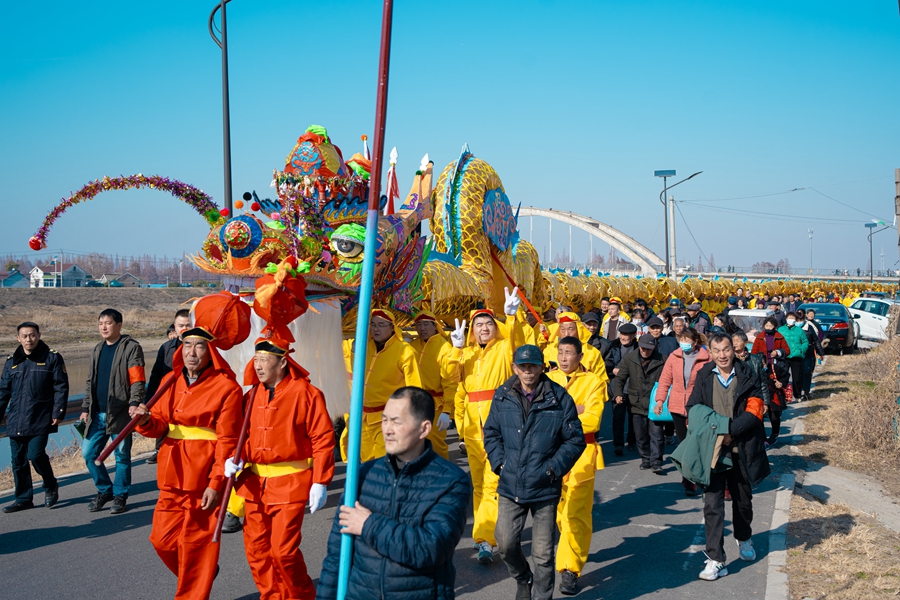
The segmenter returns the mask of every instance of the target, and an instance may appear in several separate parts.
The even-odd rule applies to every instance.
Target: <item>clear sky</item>
[[[679,178],[704,172],[673,191],[700,249],[677,214],[678,255],[695,263],[701,251],[720,266],[786,258],[796,267],[809,266],[808,228],[813,228],[815,268],[866,268],[869,250],[863,223],[875,216],[891,224],[900,132],[898,117],[900,41],[898,3],[892,1],[616,2],[611,1],[419,2],[396,0],[386,147],[398,146],[401,190],[405,192],[422,155],[427,151],[440,169],[456,157],[463,143],[498,170],[512,203],[565,209],[599,218],[663,254],[662,180],[652,177],[655,169],[677,169]],[[196,185],[221,202],[223,193],[220,52],[207,33],[207,19],[215,2],[160,0],[153,2],[47,2],[9,2],[0,21],[0,126],[4,218],[0,220],[0,254],[28,252],[27,240],[58,201],[94,178],[133,173],[160,174]],[[347,157],[360,149],[360,134],[372,135],[381,7],[377,1],[307,2],[234,0],[228,7],[234,180],[235,195],[253,189],[269,197],[271,176],[309,123],[323,124]],[[197,251],[208,229],[191,209],[162,192],[112,192],[73,208],[57,222],[48,239],[50,249],[173,256]],[[876,268],[883,247],[887,269],[897,262],[897,231],[890,229],[875,236]],[[540,252],[547,244],[546,223],[536,219],[534,242]],[[587,259],[587,235],[574,238],[575,258]],[[555,227],[553,247],[568,246],[567,228]]]

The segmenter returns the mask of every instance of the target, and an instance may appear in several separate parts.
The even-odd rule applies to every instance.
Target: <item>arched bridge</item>
[[[536,216],[543,217],[577,227],[611,246],[637,265],[644,276],[655,276],[664,269],[665,260],[631,237],[608,225],[591,218],[566,211],[523,206],[519,210],[519,217],[526,216]]]

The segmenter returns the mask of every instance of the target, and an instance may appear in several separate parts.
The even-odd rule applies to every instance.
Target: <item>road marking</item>
[[[785,600],[789,599],[788,580],[788,575],[783,569],[786,564],[786,531],[790,514],[790,506],[796,477],[792,474],[786,474],[781,477],[780,488],[776,493],[775,504],[769,534],[769,546],[766,591],[765,600]]]
[[[706,543],[705,524],[701,517],[700,527],[697,529],[691,545],[685,550],[689,555],[683,565],[683,570],[687,572],[694,559],[695,555],[701,552],[705,552]]]

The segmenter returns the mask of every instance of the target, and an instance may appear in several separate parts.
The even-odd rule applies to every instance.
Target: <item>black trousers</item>
[[[636,439],[636,444],[641,458],[642,464],[654,467],[661,466],[662,462],[665,445],[663,425],[652,421],[646,415],[632,414],[632,426]]]
[[[623,395],[623,402],[620,404],[613,403],[613,420],[612,424],[613,436],[613,443],[614,447],[624,447],[626,440],[628,444],[635,444],[635,434],[633,425],[631,422],[631,409],[627,395]],[[625,431],[626,422],[628,425],[628,433],[626,438]]]
[[[803,391],[804,367],[804,358],[800,357],[796,358],[790,358],[786,359],[791,373],[791,382],[794,399],[799,401]]]
[[[679,444],[685,440],[687,436],[687,416],[683,416],[678,414],[672,413],[674,430],[678,440]]]
[[[735,540],[742,541],[750,540],[752,533],[751,525],[753,516],[751,487],[738,463],[732,468],[726,471],[711,474],[710,483],[704,494],[704,507],[703,511],[706,535],[706,553],[709,559],[724,563],[726,557],[724,546],[725,502],[725,487],[730,491],[732,499],[732,523]],[[739,459],[737,455],[733,455],[736,464]]]
[[[775,407],[770,402],[766,415],[768,416],[771,426],[771,433],[767,440],[770,444],[775,442],[780,432],[781,416],[782,411],[779,408]]]
[[[31,470],[29,464],[29,460],[38,474],[42,477],[44,490],[55,489],[58,485],[52,469],[49,457],[46,452],[46,448],[48,441],[48,434],[36,436],[10,437],[11,461],[14,479],[15,497],[17,502],[29,502],[33,500],[33,490]]]

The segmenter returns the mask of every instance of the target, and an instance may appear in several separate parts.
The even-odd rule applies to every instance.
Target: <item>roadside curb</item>
[[[786,531],[790,516],[791,499],[794,491],[795,479],[794,474],[783,474],[780,481],[779,489],[776,493],[774,510],[769,535],[769,545],[767,577],[765,600],[789,600],[788,576],[784,569],[786,565],[787,550],[786,545]]]

